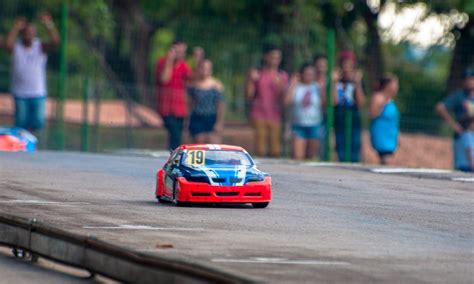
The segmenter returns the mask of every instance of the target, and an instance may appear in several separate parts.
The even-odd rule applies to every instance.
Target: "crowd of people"
[[[286,109],[291,110],[292,158],[300,160],[317,158],[322,139],[327,135],[325,127],[326,105],[327,98],[326,91],[328,62],[325,55],[316,55],[313,61],[303,64],[298,72],[290,77],[280,66],[282,59],[282,50],[275,46],[266,46],[261,66],[250,68],[245,85],[245,98],[248,108],[248,115],[255,132],[255,155],[260,156],[280,157],[282,150],[282,133],[284,126],[282,118]],[[212,76],[212,62],[204,56],[204,52],[201,48],[193,49],[192,67],[186,61],[186,53],[187,45],[181,41],[175,41],[167,54],[158,60],[156,70],[157,109],[164,121],[169,137],[169,148],[172,149],[181,144],[183,130],[186,124],[194,143],[217,143],[221,141],[224,117],[223,84]],[[338,68],[331,78],[334,87],[331,96],[334,104],[335,124],[336,152],[340,161],[360,162],[361,145],[361,120],[360,109],[364,106],[366,98],[362,85],[362,72],[357,69],[357,59],[352,51],[344,51],[339,55]],[[386,75],[381,80],[379,89],[373,96],[370,104],[371,114],[374,123],[371,129],[373,146],[379,152],[381,163],[386,163],[389,157],[397,149],[399,114],[393,98],[398,93],[398,79],[393,75]]]
[[[282,51],[278,46],[265,46],[261,65],[249,69],[244,90],[249,119],[254,129],[254,151],[257,156],[281,157],[285,120],[291,123],[291,157],[297,160],[316,159],[321,152],[319,148],[324,138],[331,134],[325,128],[329,97],[333,106],[335,149],[339,161],[359,162],[361,158],[361,111],[366,105],[367,98],[362,84],[363,74],[357,65],[357,59],[354,52],[345,50],[338,55],[336,70],[328,77],[328,62],[325,55],[316,55],[312,61],[303,64],[297,73],[290,75],[281,69]],[[162,118],[168,134],[168,148],[173,149],[181,145],[184,129],[188,131],[194,143],[221,143],[224,126],[225,106],[224,86],[213,74],[213,64],[201,47],[194,47],[191,60],[187,59],[187,44],[181,40],[176,40],[165,55],[157,60],[155,72],[157,112]],[[40,14],[39,20],[47,29],[49,40],[43,41],[37,37],[35,26],[23,18],[18,18],[5,40],[0,40],[0,45],[12,54],[11,92],[15,103],[15,125],[33,131],[43,128],[45,119],[45,99],[47,95],[46,76],[47,54],[59,45],[60,39],[50,14],[45,12]],[[437,105],[436,112],[454,129],[454,163],[457,170],[474,171],[474,71],[467,70],[463,88],[447,97]],[[398,144],[400,115],[394,100],[398,92],[399,86],[397,77],[391,73],[381,76],[378,87],[370,97],[368,108],[371,121],[370,129],[371,143],[378,155],[382,164],[389,164]],[[326,94],[328,79],[332,81],[332,94]]]
[[[359,162],[361,158],[361,111],[365,106],[367,101],[362,82],[363,74],[357,67],[357,60],[353,51],[343,51],[339,54],[336,69],[330,78],[334,87],[331,95],[327,96],[326,92],[328,63],[325,55],[316,55],[312,62],[303,63],[298,73],[289,76],[280,66],[282,59],[282,50],[275,46],[266,46],[263,52],[262,65],[249,69],[245,86],[245,98],[250,122],[254,129],[254,152],[258,156],[280,157],[282,153],[283,133],[285,129],[284,120],[291,121],[291,155],[294,160],[317,159],[322,140],[328,135],[325,125],[328,97],[333,101],[335,150],[339,161]],[[158,113],[163,117],[169,136],[169,148],[173,149],[180,144],[184,126],[188,125],[190,135],[195,143],[217,143],[221,141],[224,117],[223,84],[212,76],[212,62],[204,57],[204,51],[200,48],[193,50],[193,69],[185,60],[186,43],[177,40],[172,46],[168,54],[158,60],[156,72]],[[370,129],[371,145],[378,154],[381,164],[389,164],[398,146],[400,114],[394,100],[398,93],[399,87],[398,78],[393,74],[386,74],[380,77],[378,87],[370,97],[368,105],[369,116],[371,120]],[[437,111],[453,128],[457,134],[454,142],[455,168],[466,171],[474,170],[474,142],[472,133],[474,77],[472,73],[467,73],[464,89],[448,97],[438,105]],[[449,111],[455,112],[455,119],[450,116]],[[188,116],[188,105],[192,114]]]

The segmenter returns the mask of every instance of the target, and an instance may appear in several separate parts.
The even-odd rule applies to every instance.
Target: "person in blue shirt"
[[[460,121],[463,127],[464,131],[460,138],[460,144],[463,151],[460,151],[460,154],[464,154],[458,157],[459,168],[458,169],[462,171],[469,172],[474,172],[474,113],[470,113]]]
[[[465,150],[462,145],[461,138],[465,130],[461,124],[461,119],[469,114],[474,108],[474,69],[466,69],[464,76],[464,84],[463,89],[457,90],[452,93],[436,105],[436,111],[441,117],[454,131],[453,140],[454,169],[462,170],[462,158],[465,154]]]
[[[399,127],[399,123],[400,117],[398,109],[394,101],[394,97],[397,95],[399,87],[398,80],[396,76],[390,74],[384,76],[380,79],[378,91],[373,95],[370,102],[369,111],[370,118],[372,119],[370,129],[371,142],[372,146],[377,152],[380,159],[380,163],[384,165],[388,163],[388,159],[396,151],[398,143]]]

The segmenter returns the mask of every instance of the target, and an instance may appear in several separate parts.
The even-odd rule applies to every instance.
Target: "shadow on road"
[[[182,208],[206,208],[227,209],[254,209],[251,204],[241,204],[219,203],[194,203],[187,207],[179,207]],[[169,202],[160,202],[153,200],[131,200],[122,202],[133,205],[137,205],[150,207],[155,206],[172,207],[176,207],[175,203]]]

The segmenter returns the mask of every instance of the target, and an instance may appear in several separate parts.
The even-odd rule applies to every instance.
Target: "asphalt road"
[[[268,283],[309,282],[354,283],[380,282],[399,283],[474,283],[474,187],[473,176],[445,172],[400,174],[374,173],[367,167],[344,167],[321,164],[300,164],[266,160],[260,162],[260,168],[270,173],[273,179],[274,200],[267,209],[253,209],[249,206],[180,208],[156,203],[154,196],[155,171],[164,164],[164,157],[149,157],[68,153],[40,152],[35,154],[17,153],[0,153],[0,211],[40,220],[70,231],[97,236],[102,239],[137,250],[200,263]],[[0,283],[13,282],[0,278]],[[465,181],[452,181],[458,177]]]
[[[1,274],[0,283],[6,283],[25,284],[42,282],[43,283],[53,284],[60,283],[91,283],[90,279],[86,279],[87,275],[87,272],[78,273],[75,271],[63,271],[56,266],[48,262],[41,260],[33,266],[29,261],[15,258],[10,254],[10,250],[6,248],[0,248],[0,276]]]

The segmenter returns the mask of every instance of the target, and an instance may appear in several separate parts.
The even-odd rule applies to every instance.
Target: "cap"
[[[344,50],[339,53],[339,62],[345,61],[346,60],[352,60],[355,64],[357,59],[354,52],[350,50]]]

